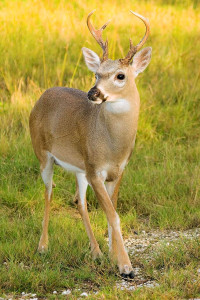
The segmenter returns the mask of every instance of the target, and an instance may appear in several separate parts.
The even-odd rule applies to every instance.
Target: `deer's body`
[[[134,79],[138,73],[142,72],[149,63],[151,49],[147,48],[138,53],[132,65],[129,64],[130,55],[123,61],[117,60],[113,61],[106,58],[102,63],[94,52],[86,48],[82,48],[88,68],[96,73],[97,81],[95,85],[88,93],[75,89],[58,87],[47,90],[37,102],[30,115],[30,128],[33,147],[36,155],[40,162],[41,174],[46,187],[45,198],[45,211],[42,234],[39,245],[39,251],[47,250],[48,240],[48,229],[50,202],[52,194],[53,163],[57,164],[67,170],[76,173],[77,187],[75,199],[89,237],[94,258],[101,255],[101,251],[92,231],[87,210],[86,195],[87,185],[91,185],[107,217],[109,233],[109,243],[111,254],[117,260],[121,275],[133,278],[132,267],[128,255],[125,250],[121,233],[119,217],[116,210],[118,191],[124,168],[128,162],[133,149],[136,135],[139,111],[139,96]]]
[[[139,109],[139,98],[131,100],[125,99],[116,100],[114,103],[104,102],[99,105],[95,105],[87,98],[87,94],[79,90],[67,88],[57,87],[46,91],[39,100],[32,111],[30,116],[31,132],[34,150],[40,162],[45,163],[46,152],[53,156],[58,164],[58,160],[68,164],[85,173],[89,168],[99,172],[103,170],[107,171],[107,178],[104,180],[113,181],[118,176],[123,165],[125,165],[133,149],[136,132]],[[123,111],[123,104],[126,100],[127,111]]]

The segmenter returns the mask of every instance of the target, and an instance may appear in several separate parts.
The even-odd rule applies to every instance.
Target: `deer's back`
[[[85,101],[86,107],[88,103],[87,98],[87,93],[77,89],[61,87],[55,87],[49,89],[44,92],[40,98],[36,103],[31,113],[30,120],[31,122],[38,121],[42,121],[42,119],[49,117],[53,117],[57,114],[63,113],[63,114],[72,112],[72,111],[77,109],[81,103],[82,106]]]

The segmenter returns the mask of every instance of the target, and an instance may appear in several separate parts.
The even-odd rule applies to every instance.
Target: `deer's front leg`
[[[78,205],[78,209],[81,216],[87,232],[90,242],[91,246],[91,250],[93,258],[94,259],[95,259],[102,256],[102,253],[96,240],[92,230],[89,218],[87,207],[86,196],[86,192],[88,184],[85,174],[81,173],[77,173],[76,176],[77,182],[77,186],[75,198],[75,203],[76,201]]]
[[[124,277],[128,277],[133,278],[134,276],[131,263],[127,253],[125,249],[123,240],[120,227],[120,221],[119,217],[107,192],[104,184],[101,178],[97,176],[88,177],[88,179],[91,184],[100,203],[105,213],[106,213],[107,219],[112,229],[112,233],[117,245],[117,261],[120,273]]]
[[[118,198],[119,189],[123,174],[121,174],[117,179],[117,180],[111,182],[107,182],[105,183],[106,189],[111,200],[116,211],[117,206],[117,202]],[[114,240],[114,236],[112,233],[112,228],[108,221],[108,228],[109,244],[109,248],[111,256],[113,260],[117,260],[117,246],[115,238]]]

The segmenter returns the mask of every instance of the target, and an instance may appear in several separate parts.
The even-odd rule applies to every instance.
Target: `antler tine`
[[[121,59],[121,62],[128,64],[136,53],[137,52],[140,50],[145,43],[149,35],[150,31],[150,27],[149,20],[144,17],[141,15],[137,13],[130,10],[130,12],[139,18],[143,21],[146,27],[146,31],[144,36],[140,42],[135,46],[133,44],[131,38],[130,41],[130,49],[127,55],[124,59]]]
[[[130,12],[139,18],[143,21],[146,27],[146,31],[144,36],[140,42],[138,43],[136,47],[137,47],[137,51],[139,51],[145,43],[149,35],[150,31],[150,24],[148,19],[137,13],[130,10]]]
[[[93,14],[95,10],[91,11],[93,12],[90,12],[87,18],[87,25],[89,29],[89,30],[97,42],[101,47],[103,50],[103,54],[102,61],[104,61],[108,59],[108,42],[106,39],[105,43],[102,38],[102,33],[103,31],[107,26],[110,21],[110,20],[108,21],[99,29],[98,30],[94,28],[90,20],[91,15]]]

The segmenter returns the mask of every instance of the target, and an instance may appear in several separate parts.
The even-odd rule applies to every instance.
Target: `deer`
[[[90,222],[87,208],[86,193],[89,184],[92,188],[99,203],[105,213],[108,222],[109,250],[111,259],[117,264],[120,275],[128,280],[135,277],[130,259],[124,245],[120,224],[120,219],[116,210],[120,184],[125,167],[130,159],[135,143],[139,113],[140,99],[135,80],[138,75],[146,69],[151,59],[152,47],[147,47],[140,50],[148,38],[150,30],[149,20],[136,12],[129,11],[144,22],[146,30],[141,41],[135,47],[130,38],[130,48],[125,58],[113,60],[108,58],[108,40],[104,41],[101,35],[110,21],[104,24],[100,29],[96,29],[91,22],[92,11],[87,18],[87,25],[91,34],[103,50],[103,54],[101,58],[93,51],[83,46],[82,50],[85,62],[89,70],[95,73],[96,80],[95,84],[87,93],[81,90],[65,87],[55,87],[47,89],[36,103],[31,112],[29,121],[32,144],[35,154],[39,161],[41,176],[45,186],[45,202],[44,217],[42,225],[42,232],[38,248],[38,252],[45,252],[48,248],[48,231],[50,204],[52,200],[53,176],[53,165],[55,164],[70,172],[75,173],[76,179],[76,191],[74,200],[81,216],[90,242],[92,259],[100,258],[102,253],[93,233]]]

